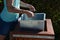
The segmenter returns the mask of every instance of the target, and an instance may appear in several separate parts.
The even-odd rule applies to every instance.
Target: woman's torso
[[[15,21],[18,19],[19,15],[18,13],[8,12],[6,4],[6,0],[4,0],[4,8],[1,14],[0,15],[1,19],[6,22],[10,22]],[[20,7],[20,0],[14,0],[13,6],[19,9]]]

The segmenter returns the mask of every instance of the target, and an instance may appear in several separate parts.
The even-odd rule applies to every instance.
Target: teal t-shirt
[[[6,4],[6,0],[4,0],[4,8],[1,14],[0,15],[1,19],[6,22],[10,22],[15,21],[18,19],[19,15],[19,13],[8,12]],[[14,3],[12,5],[17,8],[19,9],[20,7],[20,0],[14,0]]]

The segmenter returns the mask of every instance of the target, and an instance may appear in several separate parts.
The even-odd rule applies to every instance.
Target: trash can
[[[36,31],[34,32],[42,30],[43,32],[44,30],[45,24],[46,14],[44,13],[36,13],[35,12],[34,17],[29,18],[26,14],[22,14],[20,18],[19,17],[20,23],[20,30],[25,31]]]

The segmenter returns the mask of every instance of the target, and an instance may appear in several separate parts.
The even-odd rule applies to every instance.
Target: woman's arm
[[[33,7],[32,5],[22,2],[21,0],[20,5],[22,7],[29,8],[31,12],[32,11],[35,11],[34,5]]]
[[[12,6],[12,2],[13,4],[14,0],[6,0],[7,8],[9,12],[19,13],[22,14],[20,13],[25,13],[26,14],[30,17],[34,16],[33,12],[27,10],[19,9],[16,8]]]
[[[25,3],[24,3],[22,0],[20,3],[20,4],[21,7],[30,8],[28,7],[32,5]]]
[[[12,3],[15,1],[13,0],[6,0],[7,8],[9,12],[21,13],[22,13],[22,10],[16,8],[12,6]]]

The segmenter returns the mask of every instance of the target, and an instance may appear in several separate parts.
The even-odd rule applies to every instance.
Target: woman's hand
[[[34,13],[30,11],[26,10],[19,9],[21,10],[20,13],[21,14],[22,13],[23,14],[27,14],[28,17],[33,17],[34,15]],[[18,22],[20,22],[20,18],[19,17]],[[21,11],[22,11],[22,12],[21,13]]]
[[[29,10],[33,12],[36,11],[34,6],[33,6],[30,4],[25,3],[21,1],[20,4],[21,7],[29,8]]]
[[[29,16],[27,17],[33,17],[34,15],[34,13],[30,11],[26,10],[22,11]]]
[[[31,5],[29,7],[30,11],[34,12],[35,11],[36,11],[35,7]]]

